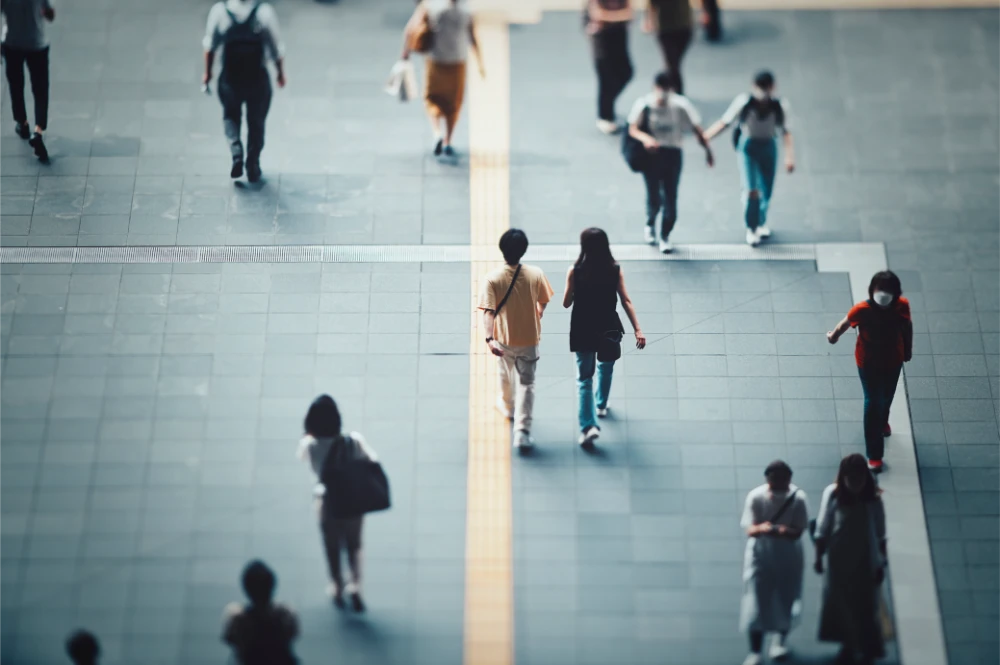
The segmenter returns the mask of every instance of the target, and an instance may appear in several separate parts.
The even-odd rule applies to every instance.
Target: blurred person
[[[277,582],[275,574],[263,561],[253,560],[245,568],[242,575],[243,589],[250,602],[246,605],[231,602],[224,610],[222,640],[232,648],[234,659],[238,665],[296,665],[298,661],[293,652],[292,643],[299,635],[298,619],[293,611],[282,604],[272,602]]]
[[[66,650],[67,654],[74,665],[97,665],[100,654],[100,646],[96,637],[88,631],[84,630],[78,630],[71,634],[66,641]]]
[[[536,366],[539,358],[538,347],[540,341],[542,316],[554,292],[541,268],[519,263],[528,248],[528,237],[519,229],[510,229],[501,236],[499,246],[505,262],[505,267],[490,273],[483,278],[478,307],[483,313],[482,319],[487,347],[497,359],[500,392],[497,407],[504,417],[514,422],[514,447],[521,452],[529,451],[534,444],[530,435],[534,403]]]
[[[682,148],[685,132],[692,132],[704,149],[708,166],[713,166],[714,158],[706,137],[700,126],[701,118],[692,103],[673,89],[673,81],[665,71],[655,76],[653,92],[635,101],[628,118],[630,135],[643,144],[651,154],[643,173],[647,194],[647,214],[644,240],[651,245],[656,242],[656,217],[662,213],[659,241],[660,252],[669,253],[674,249],[669,238],[677,219],[677,196],[682,167]]]
[[[634,16],[630,0],[588,0],[586,11],[586,31],[590,38],[594,63],[598,81],[598,111],[597,128],[605,134],[615,134],[620,129],[615,112],[615,101],[631,80],[633,69],[628,50],[628,26]]]
[[[706,39],[710,42],[719,42],[722,38],[721,15],[718,0],[702,0],[702,7],[701,22]]]
[[[635,310],[626,288],[623,272],[611,253],[607,234],[600,228],[588,228],[580,234],[580,256],[567,273],[563,304],[566,309],[572,306],[570,328],[570,350],[576,354],[577,365],[579,444],[585,449],[591,450],[601,431],[596,418],[605,418],[609,412],[608,404],[615,360],[602,358],[602,348],[606,335],[612,331],[620,336],[625,332],[615,307],[619,299],[634,330],[636,348],[643,349],[647,341],[640,328]],[[595,369],[597,374],[597,390],[595,399],[594,380]]]
[[[1,0],[0,12],[5,20],[2,47],[16,133],[23,139],[27,139],[37,158],[44,162],[48,161],[48,153],[42,136],[47,128],[49,97],[49,42],[46,34],[45,23],[54,21],[55,11],[51,0]],[[28,71],[34,103],[34,126],[33,132],[28,123],[24,92],[25,79],[24,74],[25,66]]]
[[[344,593],[349,596],[354,611],[363,612],[365,607],[361,594],[362,566],[362,539],[363,515],[337,516],[324,503],[330,479],[323,476],[329,457],[333,456],[333,463],[356,460],[377,461],[377,456],[358,432],[343,435],[341,415],[333,398],[328,395],[321,395],[311,404],[304,421],[305,437],[300,441],[298,455],[300,459],[308,459],[318,482],[315,488],[320,525],[331,582],[327,592],[339,608],[345,608]],[[351,580],[345,585],[341,568],[341,551],[346,551]]]
[[[861,454],[852,454],[842,459],[835,482],[824,490],[815,529],[815,571],[824,576],[819,635],[821,641],[842,644],[838,662],[845,663],[859,662],[869,665],[885,654],[879,607],[886,563],[886,534],[884,508],[876,481]]]
[[[738,123],[733,134],[742,181],[742,192],[747,244],[756,248],[762,240],[771,236],[771,231],[767,224],[767,215],[777,169],[778,149],[776,137],[779,133],[783,137],[785,156],[785,168],[788,173],[794,172],[794,145],[788,122],[788,106],[786,101],[773,96],[776,86],[773,74],[765,69],[754,76],[752,92],[738,95],[721,118],[708,129],[705,135],[709,141],[734,123]]]
[[[855,348],[855,358],[864,395],[864,434],[869,468],[876,473],[883,469],[884,439],[891,434],[888,419],[903,363],[912,360],[913,329],[909,303],[903,296],[900,279],[892,271],[880,271],[872,277],[868,289],[869,299],[856,304],[827,336],[828,341],[834,345],[849,328],[858,328],[858,333]]]
[[[211,81],[215,52],[222,46],[222,70],[218,80],[218,95],[223,108],[224,132],[230,144],[232,162],[230,176],[235,179],[242,176],[244,171],[244,150],[241,138],[242,107],[246,107],[247,130],[246,171],[248,182],[255,183],[261,179],[260,155],[264,146],[265,124],[272,97],[272,89],[266,64],[269,58],[276,68],[276,81],[279,87],[284,87],[286,82],[284,70],[284,46],[281,40],[276,12],[269,3],[252,0],[225,0],[216,3],[209,12],[203,44],[205,68],[202,81],[206,88]]]
[[[744,593],[741,604],[740,630],[748,634],[751,649],[743,665],[759,665],[765,636],[769,633],[776,634],[768,653],[771,660],[782,660],[790,654],[785,641],[797,618],[796,605],[801,599],[804,568],[804,555],[800,537],[808,526],[808,507],[806,493],[791,483],[792,470],[784,461],[776,460],[765,469],[766,483],[750,491],[747,496],[741,524],[748,537],[743,564]]]
[[[431,124],[435,142],[433,155],[454,156],[452,137],[459,118],[464,98],[466,78],[466,62],[470,47],[475,54],[481,76],[485,76],[482,59],[476,37],[473,16],[465,0],[425,0],[419,3],[406,28],[401,59],[407,61],[411,53],[410,36],[415,29],[423,23],[428,23],[433,36],[431,48],[426,54],[425,89],[425,106]]]
[[[691,42],[694,26],[692,9],[689,0],[649,0],[643,24],[644,31],[655,34],[663,59],[665,71],[670,77],[673,90],[682,95],[684,88],[681,67],[682,60]]]

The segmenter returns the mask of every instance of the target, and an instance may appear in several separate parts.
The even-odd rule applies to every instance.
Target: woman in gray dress
[[[835,483],[827,487],[823,494],[816,529],[816,572],[825,576],[818,637],[822,641],[842,644],[838,662],[871,664],[886,653],[879,616],[880,588],[885,576],[886,538],[884,509],[874,475],[868,470],[865,456],[853,453],[842,460]]]

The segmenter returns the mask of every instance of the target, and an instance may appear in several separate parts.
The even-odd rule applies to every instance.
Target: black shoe
[[[230,174],[231,178],[235,179],[239,178],[243,175],[244,169],[244,165],[242,157],[234,157],[232,161],[232,165]]]
[[[21,138],[25,140],[29,139],[31,134],[30,128],[28,123],[18,123],[15,128],[16,134]]]
[[[42,135],[36,131],[30,136],[29,143],[33,148],[36,156],[39,160],[44,162],[48,160],[49,155],[43,141]]]
[[[250,183],[255,183],[259,181],[262,175],[259,163],[255,160],[251,161],[248,161],[246,166],[247,170],[247,178]]]
[[[443,151],[445,156],[451,157],[455,156],[455,152],[451,145],[449,145],[444,147]]]
[[[434,156],[440,156],[442,152],[443,146],[443,139],[439,139],[435,145],[433,152]]]
[[[350,596],[351,604],[353,611],[357,613],[361,613],[365,612],[365,605],[359,593],[351,593]]]

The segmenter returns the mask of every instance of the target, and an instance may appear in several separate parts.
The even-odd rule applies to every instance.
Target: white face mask
[[[875,291],[873,294],[873,299],[879,306],[883,307],[887,307],[892,303],[893,299],[893,295],[889,293],[882,291]]]

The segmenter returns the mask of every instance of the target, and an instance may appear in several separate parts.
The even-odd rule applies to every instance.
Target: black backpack
[[[650,158],[649,152],[641,141],[631,136],[629,132],[629,125],[626,125],[622,131],[621,146],[621,153],[626,163],[632,172],[644,172],[648,167]],[[637,124],[640,130],[648,133],[650,131],[649,120],[649,109],[647,106],[643,111],[639,121]]]
[[[779,99],[774,98],[770,98],[765,101],[759,100],[751,94],[750,98],[740,111],[737,122],[732,132],[733,149],[738,149],[739,144],[742,133],[742,126],[746,121],[751,110],[755,110],[758,117],[762,119],[768,118],[772,112],[776,115],[776,123],[779,127],[784,125],[784,111]]]
[[[254,6],[246,20],[239,23],[232,12],[226,8],[231,24],[224,37],[223,69],[228,79],[237,83],[255,80],[259,77],[264,68],[264,35],[256,20],[256,14],[260,4]]]
[[[241,632],[245,637],[236,649],[236,654],[240,665],[297,665],[298,661],[294,654],[289,636],[285,633],[286,629],[283,618],[274,607],[262,608],[248,607],[244,612],[242,618],[243,624]]]

